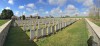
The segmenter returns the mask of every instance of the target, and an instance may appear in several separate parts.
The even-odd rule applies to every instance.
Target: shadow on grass
[[[5,41],[4,46],[39,46],[34,42],[29,40],[29,36],[19,27],[11,27],[9,30],[7,37]]]

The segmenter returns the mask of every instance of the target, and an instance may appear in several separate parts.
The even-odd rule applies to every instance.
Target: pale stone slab
[[[35,30],[30,30],[30,40],[33,40],[35,37]]]
[[[42,36],[46,36],[47,34],[47,28],[43,28],[43,32]]]

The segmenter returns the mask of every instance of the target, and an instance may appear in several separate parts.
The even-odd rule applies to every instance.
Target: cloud
[[[93,0],[86,0],[83,4],[84,6],[88,6],[89,7],[94,5],[93,2]]]
[[[45,4],[47,3],[43,2],[43,0],[40,0],[36,3]]]
[[[67,6],[67,10],[76,10],[76,7],[75,6],[70,4],[70,5]]]
[[[14,3],[14,1],[12,0],[8,0],[8,3],[13,5]]]
[[[24,6],[19,6],[19,9],[24,9]]]
[[[50,14],[53,16],[57,16],[58,18],[61,14],[62,16],[62,9],[61,11],[60,7],[56,7],[58,8],[53,8],[50,12]]]
[[[44,9],[42,7],[40,10],[39,8],[39,12],[44,12]]]
[[[84,17],[85,16],[89,15],[89,10],[87,10],[83,12]]]
[[[86,0],[75,0],[80,3],[81,3],[85,1]]]
[[[94,5],[93,0],[75,0],[78,2],[83,4],[84,6],[89,7],[93,6]]]
[[[39,13],[36,12],[34,13],[30,14],[34,16],[35,16]]]
[[[27,11],[32,11],[32,9],[30,8],[26,8]]]
[[[100,8],[100,0],[94,0],[94,5],[99,8]]]
[[[25,4],[25,8],[26,10],[31,12],[33,9],[34,7],[35,9],[35,7],[34,3],[28,3],[26,6]]]
[[[16,11],[15,14],[16,15],[18,16],[19,15],[19,11]]]
[[[26,7],[33,8],[35,7],[34,3],[30,3],[26,5],[28,6]]]
[[[28,11],[32,11],[34,9],[32,8],[36,8],[35,7],[34,3],[29,3],[23,6],[19,6],[19,9],[26,9]]]
[[[47,11],[44,13],[48,14],[50,12]]]
[[[6,7],[5,9],[12,9],[10,7]]]
[[[74,14],[79,13],[79,11],[74,5],[69,4],[65,9],[64,11],[64,15],[76,15]]]
[[[25,13],[27,12],[23,11],[23,15],[27,14]]]
[[[60,5],[61,6],[65,4],[67,0],[48,0],[49,4],[54,5]]]

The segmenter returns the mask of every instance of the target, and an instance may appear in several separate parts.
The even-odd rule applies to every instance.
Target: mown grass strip
[[[50,37],[46,37],[41,39],[38,40],[40,41],[36,42],[38,46],[87,46],[88,33],[85,22],[84,20],[81,20],[77,22],[68,27],[67,27],[61,31],[60,30],[57,34],[51,35]]]
[[[8,20],[0,20],[0,26],[6,23]]]
[[[98,20],[88,19],[97,25],[100,26],[100,20]]]

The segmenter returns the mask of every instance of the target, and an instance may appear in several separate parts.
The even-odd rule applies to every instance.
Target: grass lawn
[[[85,25],[85,22],[82,20],[79,21],[70,26],[66,28],[61,31],[60,31],[56,34],[52,35],[52,36],[39,39],[39,40],[40,41],[36,42],[38,46],[87,46],[88,33],[87,29]]]
[[[36,46],[38,45],[34,42],[29,40],[29,36],[27,36],[27,34],[23,31],[22,30],[20,27],[11,27],[9,31],[8,35],[5,41],[4,46]]]
[[[62,31],[57,32],[57,33],[50,36],[39,39],[40,40],[36,42],[30,41],[29,42],[29,37],[30,36],[26,35],[30,33],[23,32],[21,28],[19,27],[11,27],[9,31],[8,35],[5,42],[4,46],[87,46],[88,32],[85,25],[85,21],[83,20],[81,20],[77,22],[68,27],[64,28]]]
[[[98,20],[89,19],[97,25],[100,26],[100,20],[96,21]]]
[[[9,20],[0,20],[0,26],[7,22]]]

